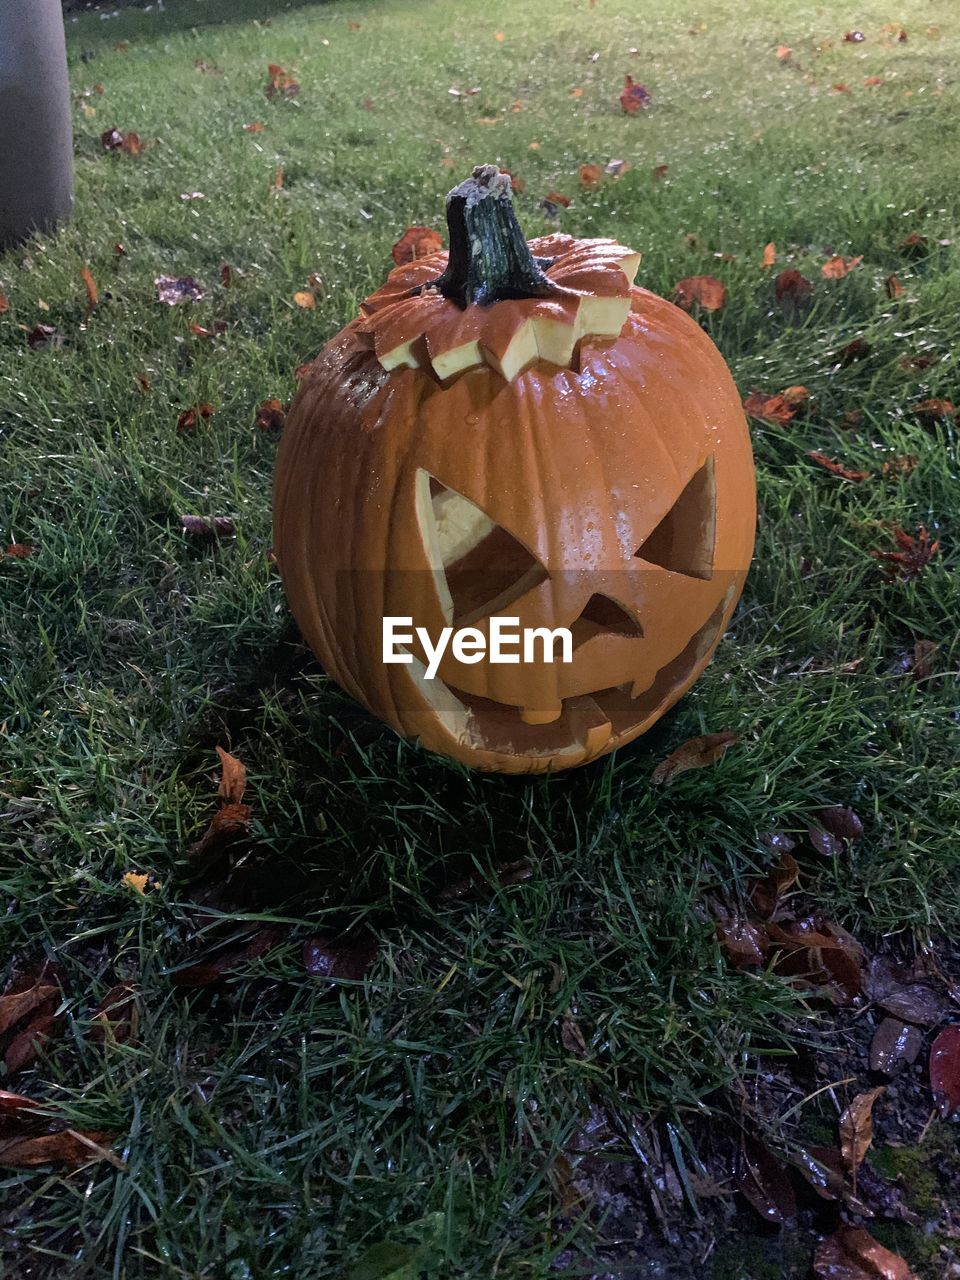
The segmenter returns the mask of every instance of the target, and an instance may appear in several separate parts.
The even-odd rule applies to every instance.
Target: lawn
[[[78,202],[73,223],[0,258],[0,542],[34,550],[0,559],[0,981],[53,961],[62,995],[36,1058],[0,1081],[102,1139],[114,1159],[1,1171],[0,1273],[13,1277],[417,1277],[649,1276],[741,1280],[807,1276],[815,1237],[834,1225],[840,1202],[801,1203],[800,1225],[775,1233],[733,1191],[740,1128],[782,1156],[834,1141],[839,1110],[870,1082],[864,1047],[884,1013],[768,963],[738,969],[714,921],[745,914],[753,883],[792,834],[800,873],[789,910],[847,929],[868,953],[960,971],[949,942],[960,926],[958,712],[958,422],[943,401],[960,402],[960,24],[949,0],[798,6],[775,0],[646,6],[605,0],[366,0],[310,5],[168,0],[162,10],[82,13],[67,25],[74,105]],[[257,427],[257,406],[293,396],[296,374],[392,267],[391,246],[411,223],[441,227],[444,192],[488,160],[512,170],[525,229],[613,236],[644,253],[638,283],[667,296],[682,277],[715,275],[729,291],[724,308],[700,315],[745,395],[806,387],[810,402],[786,422],[751,418],[759,488],[759,543],[742,603],[710,669],[672,713],[635,744],[576,772],[526,780],[474,774],[397,741],[330,683],[297,637],[271,557],[270,486],[278,432]],[[926,1048],[952,1010],[926,1022],[918,1062],[877,1105],[877,1174],[899,1179],[910,1213],[868,1225],[928,1280],[956,1261],[938,1179],[955,1158],[955,1125],[927,1116]],[[218,745],[247,765],[251,824],[232,845],[195,848],[217,808]],[[652,768],[687,738],[727,729],[740,738],[716,764],[655,787]],[[854,809],[864,833],[825,854],[806,826],[831,805]],[[136,984],[139,1023],[104,1036],[97,1006],[118,983]],[[941,543],[914,576],[870,553],[897,550],[894,528]],[[177,307],[158,302],[154,280],[192,275],[204,297]],[[230,517],[236,534],[207,542],[184,532],[181,516]],[[628,116],[617,100],[627,72],[650,90],[650,106]],[[795,269],[814,285],[807,300],[776,299],[774,280]],[[296,96],[264,96],[271,62],[300,84]],[[139,155],[100,144],[112,127],[140,135]],[[580,165],[627,163],[584,188]],[[811,450],[867,477],[849,480],[811,459]],[[216,412],[178,431],[180,413],[204,403]],[[836,255],[858,263],[837,279],[820,269]],[[88,314],[84,266],[100,293]]]

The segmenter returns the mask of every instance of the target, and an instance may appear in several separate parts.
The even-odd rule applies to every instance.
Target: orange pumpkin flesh
[[[277,463],[274,494],[275,550],[290,605],[306,640],[340,685],[404,736],[477,768],[519,773],[571,767],[596,757],[644,733],[685,691],[707,665],[739,597],[752,553],[755,519],[754,475],[748,431],[735,386],[720,354],[698,325],[674,305],[630,284],[639,256],[613,242],[553,236],[532,240],[518,277],[519,250],[503,174],[486,166],[448,197],[448,209],[467,189],[478,208],[497,216],[508,248],[471,283],[499,295],[473,302],[463,296],[464,268],[445,297],[452,266],[443,252],[397,269],[312,364],[289,413]],[[466,663],[446,651],[434,680],[425,679],[426,653],[412,640],[410,665],[383,664],[382,618],[408,615],[435,639],[442,626],[471,626],[488,636],[492,617],[518,617],[521,627],[569,627],[573,638],[572,662]],[[471,242],[451,216],[451,262]],[[536,296],[509,296],[518,278]]]

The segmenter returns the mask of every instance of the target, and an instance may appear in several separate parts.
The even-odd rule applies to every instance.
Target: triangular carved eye
[[[503,610],[548,577],[546,569],[521,543],[472,502],[421,469],[417,477],[417,508],[424,544],[435,578],[442,610],[447,621],[463,625]]]
[[[716,524],[716,490],[714,461],[712,455],[698,470],[687,484],[672,508],[635,553],[637,557],[671,571],[705,580],[712,579]]]

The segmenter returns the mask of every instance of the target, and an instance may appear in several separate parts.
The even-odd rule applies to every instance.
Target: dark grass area
[[[4,975],[47,954],[63,967],[65,1030],[32,1067],[0,1084],[63,1106],[76,1127],[112,1131],[123,1165],[4,1173],[0,1257],[10,1276],[339,1276],[379,1241],[409,1242],[445,1276],[647,1275],[746,1280],[806,1275],[812,1235],[765,1240],[727,1180],[731,1115],[792,1142],[830,1130],[853,1085],[800,1102],[858,1060],[828,1008],[767,971],[734,972],[717,944],[709,904],[736,905],[771,858],[764,833],[800,832],[821,805],[853,806],[865,836],[833,862],[801,848],[801,902],[852,930],[869,950],[938,945],[958,928],[957,422],[918,419],[911,406],[933,396],[958,401],[958,31],[952,5],[796,7],[772,3],[637,13],[608,3],[243,5],[171,0],[163,11],[83,14],[69,29],[77,152],[78,206],[72,225],[0,260],[0,500],[4,539],[34,546],[30,559],[0,559],[0,957]],[[293,394],[293,375],[385,276],[391,245],[410,222],[440,226],[444,192],[477,162],[496,159],[526,181],[517,208],[530,234],[549,227],[537,202],[552,189],[571,196],[563,230],[616,236],[644,252],[639,283],[666,295],[681,276],[716,274],[730,290],[726,309],[703,319],[745,393],[804,384],[812,407],[786,427],[753,422],[761,511],[756,559],[738,615],[711,668],[673,713],[633,746],[572,774],[529,781],[473,775],[397,742],[328,683],[296,638],[269,555],[273,439],[253,425],[259,402]],[[609,1115],[640,1187],[624,1219],[571,1207],[564,1177],[591,1106]],[[214,811],[217,743],[248,764],[251,834],[209,865],[186,857]],[[305,978],[301,944],[322,929],[374,937],[378,955],[362,981]],[[277,922],[280,944],[205,991],[176,985],[203,948]],[[656,790],[650,770],[686,737],[726,729],[742,737],[717,765]],[[135,1041],[104,1048],[91,1037],[91,1011],[118,979],[139,984],[143,1012]],[[892,548],[891,524],[939,537],[940,553],[913,582],[886,581],[870,550]],[[940,1280],[951,1248],[940,1212],[936,1232],[900,1222],[892,1239],[925,1278]],[[189,309],[159,306],[152,282],[159,273],[195,275],[207,296]],[[954,1127],[935,1125],[919,1157],[928,1198],[936,1198]],[[231,515],[237,537],[209,547],[182,536],[180,514]],[[772,279],[793,266],[816,284],[807,309],[778,307]],[[266,102],[267,62],[291,68],[302,87],[292,102]],[[632,120],[616,100],[627,71],[649,86],[654,106]],[[625,175],[580,193],[578,165],[627,159]],[[144,138],[142,155],[106,154],[98,135],[112,125]],[[884,1141],[916,1143],[926,1083],[918,1066],[916,1105]],[[681,1191],[658,1217],[647,1194],[668,1162]],[[809,449],[874,474],[856,485],[817,468]],[[175,431],[179,411],[206,400],[217,412],[188,436]],[[42,321],[63,332],[63,347],[32,351],[26,333]],[[844,280],[820,277],[828,254],[864,255]],[[940,645],[928,676],[908,670],[917,639]],[[83,264],[98,280],[102,302],[84,323]],[[312,272],[324,280],[314,311],[292,303]],[[160,882],[142,897],[121,880],[132,869]],[[881,477],[883,461],[915,455],[910,475]],[[838,353],[862,336],[870,354],[846,365]],[[228,325],[214,341],[193,335],[190,322]],[[882,29],[893,16],[909,31],[903,44]],[[772,239],[779,262],[764,272],[760,254]],[[646,1175],[631,1133],[660,1169]],[[928,237],[913,253],[898,247],[909,232]]]

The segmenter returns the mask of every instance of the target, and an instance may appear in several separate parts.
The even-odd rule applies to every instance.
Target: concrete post
[[[32,231],[45,229],[69,216],[73,200],[73,160],[71,112],[61,0],[0,0],[0,250],[17,243]]]

